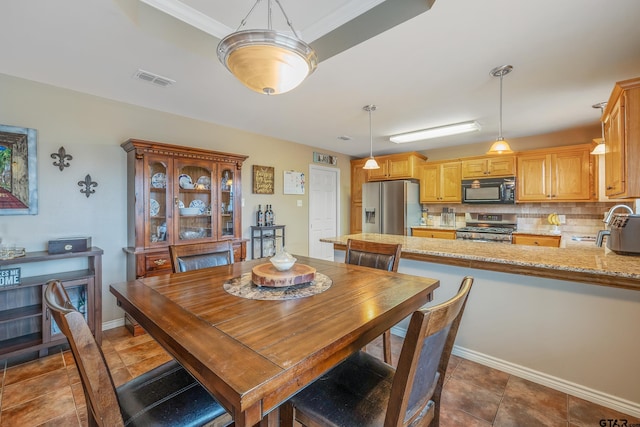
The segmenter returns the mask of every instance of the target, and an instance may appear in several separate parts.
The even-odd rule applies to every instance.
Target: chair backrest
[[[399,263],[401,251],[401,244],[395,244],[348,239],[345,257],[345,263],[370,267],[390,271],[397,271]]]
[[[457,294],[448,301],[432,307],[418,310],[413,314],[407,331],[394,377],[384,426],[407,426],[422,418],[416,425],[429,425],[430,419],[439,417],[440,397],[447,367],[452,349],[470,290],[475,279],[467,275],[463,280]],[[431,425],[439,425],[437,421]]]
[[[74,308],[62,283],[58,280],[49,280],[46,285],[44,297],[45,302],[53,318],[62,332],[67,338],[79,372],[88,408],[91,412],[88,419],[93,419],[101,426],[120,426],[124,425],[113,381],[101,350],[90,330],[84,316]]]
[[[230,264],[234,263],[233,247],[230,241],[221,241],[219,242],[210,242],[179,245],[171,245],[169,248],[172,268],[175,273],[201,269],[204,268]]]

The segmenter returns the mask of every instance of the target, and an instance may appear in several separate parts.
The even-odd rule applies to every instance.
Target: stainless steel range
[[[517,218],[515,214],[495,214],[471,213],[466,215],[466,226],[456,230],[456,239],[463,240],[481,242],[490,242],[511,244],[512,240],[512,234],[517,228]]]

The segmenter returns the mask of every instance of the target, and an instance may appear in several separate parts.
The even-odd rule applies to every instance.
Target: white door
[[[309,169],[310,173],[308,184],[309,192],[309,256],[315,258],[329,260],[333,260],[333,244],[320,242],[320,239],[324,237],[334,237],[338,235],[339,225],[339,192],[340,170],[336,168],[325,167],[316,165],[310,165]]]

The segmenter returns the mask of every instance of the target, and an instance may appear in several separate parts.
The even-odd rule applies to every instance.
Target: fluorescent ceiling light
[[[397,143],[404,143],[428,139],[476,131],[480,130],[480,125],[475,121],[471,121],[460,123],[447,125],[396,135],[390,137],[390,141]]]

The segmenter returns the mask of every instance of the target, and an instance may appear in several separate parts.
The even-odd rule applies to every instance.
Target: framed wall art
[[[36,129],[0,125],[0,215],[34,215],[38,213],[37,180]]]
[[[316,163],[320,163],[327,164],[335,166],[337,166],[337,156],[332,156],[332,155],[315,152],[313,152],[313,161]]]
[[[274,167],[265,166],[253,165],[253,194],[274,194]]]

